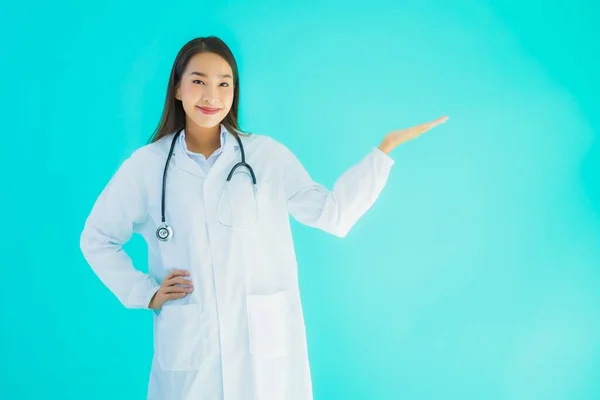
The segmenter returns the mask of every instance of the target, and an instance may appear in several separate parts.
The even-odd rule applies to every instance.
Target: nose
[[[217,99],[216,90],[211,88],[207,88],[204,92],[202,97],[202,101],[205,103],[210,104],[217,102]]]

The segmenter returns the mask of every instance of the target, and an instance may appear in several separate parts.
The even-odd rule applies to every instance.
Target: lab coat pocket
[[[217,218],[219,223],[224,226],[238,230],[250,230],[255,228],[260,219],[261,213],[265,206],[269,201],[271,194],[271,185],[270,181],[259,181],[256,186],[248,179],[235,178],[243,174],[238,174],[233,176],[232,180],[226,184],[220,197],[217,212]]]
[[[289,351],[289,328],[290,318],[289,293],[286,291],[279,291],[279,292],[267,295],[247,295],[247,307],[250,351],[255,357],[265,359],[271,359],[286,356]]]
[[[157,319],[156,325],[155,346],[155,353],[159,364],[162,369],[166,371],[174,371],[197,370],[202,363],[204,354],[204,341],[200,310],[198,304],[187,304],[185,305],[168,305],[163,306]]]

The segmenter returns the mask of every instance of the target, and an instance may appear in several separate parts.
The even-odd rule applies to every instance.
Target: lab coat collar
[[[214,152],[218,155],[221,154],[224,148],[225,143],[227,142],[228,132],[224,125],[221,124],[220,141],[220,147]],[[193,155],[196,153],[191,152],[187,147],[185,140],[185,136],[186,132],[184,128],[182,131],[178,140],[179,142],[179,146],[183,151],[189,155]]]
[[[177,168],[181,169],[196,176],[204,177],[205,175],[196,162],[189,157],[184,147],[176,144],[173,152],[172,159],[173,165]],[[227,159],[236,155],[239,150],[239,145],[236,139],[222,123],[221,125],[221,140],[222,146],[220,150],[221,153],[213,166],[214,167],[222,162],[222,157]],[[169,136],[168,146],[170,146],[174,133]],[[181,134],[185,134],[183,130]]]

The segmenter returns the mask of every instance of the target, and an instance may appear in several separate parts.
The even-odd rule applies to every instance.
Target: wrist
[[[393,146],[390,140],[386,138],[383,140],[378,147],[378,149],[387,154],[388,154],[393,150]]]
[[[158,293],[158,289],[160,288],[157,288],[152,295],[148,303],[148,308],[151,309],[155,310],[157,308],[155,302],[156,304],[156,298]]]

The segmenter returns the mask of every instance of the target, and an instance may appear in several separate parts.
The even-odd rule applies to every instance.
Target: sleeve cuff
[[[375,158],[375,159],[379,161],[383,167],[390,168],[394,165],[395,161],[390,155],[384,152],[376,146],[371,153]]]
[[[160,288],[160,285],[157,285],[151,289],[146,297],[145,302],[146,305],[145,308],[152,311],[157,315],[160,313],[160,309],[158,310],[154,310],[149,307],[149,304],[152,299],[152,298]]]

